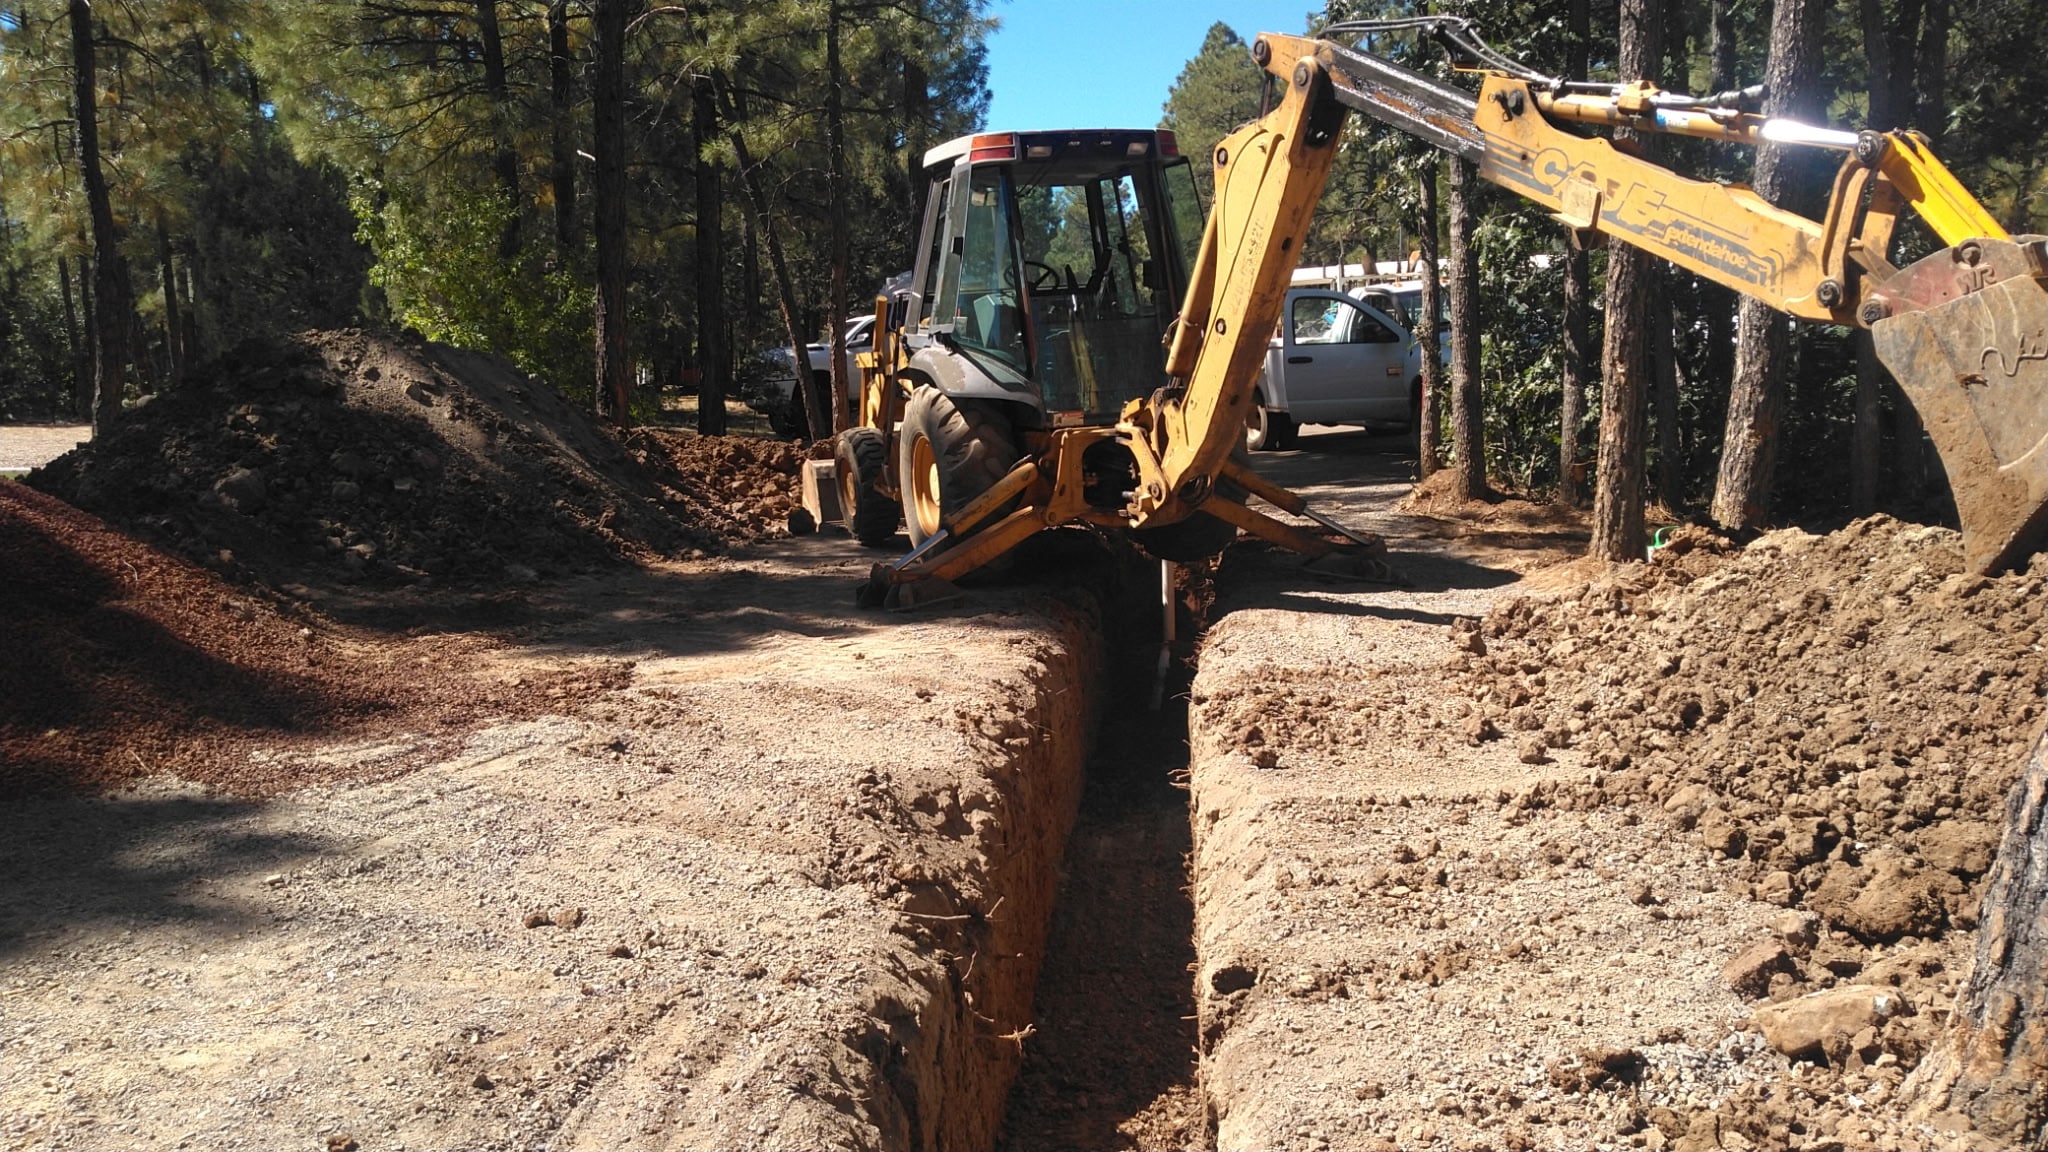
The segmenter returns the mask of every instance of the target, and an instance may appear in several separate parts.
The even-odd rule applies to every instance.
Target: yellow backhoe
[[[1483,177],[1543,205],[1574,230],[1627,242],[1799,318],[1870,328],[1878,354],[1915,406],[1948,471],[1971,567],[1987,572],[2022,561],[2034,548],[2047,508],[2048,240],[2009,236],[1911,132],[1844,132],[1766,118],[1742,107],[1755,92],[1700,99],[1644,84],[1592,84],[1547,78],[1487,48],[1461,19],[1430,19],[1333,27],[1331,32],[1413,28],[1432,36],[1482,82],[1477,97],[1331,39],[1262,34],[1252,54],[1285,90],[1275,109],[1214,149],[1215,202],[1196,242],[1194,184],[1169,132],[981,133],[932,150],[918,266],[907,291],[877,301],[879,337],[864,364],[859,424],[837,442],[841,508],[853,532],[872,544],[893,536],[900,509],[914,545],[908,556],[875,568],[863,599],[900,606],[918,602],[1050,527],[1082,522],[1127,531],[1140,547],[1168,561],[1216,554],[1241,530],[1340,569],[1375,570],[1381,542],[1331,522],[1245,466],[1240,449],[1267,345],[1351,109],[1475,163]],[[1692,180],[1566,126],[1614,125],[1753,145],[1766,140],[1843,152],[1827,211],[1819,222],[1773,207],[1745,187]],[[1910,208],[1947,247],[1901,270],[1888,262],[1895,223]],[[1249,506],[1250,495],[1319,525],[1310,532]]]

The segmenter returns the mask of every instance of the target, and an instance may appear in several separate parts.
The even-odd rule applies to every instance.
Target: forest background
[[[118,419],[121,406],[173,387],[237,343],[309,327],[380,325],[502,355],[621,422],[658,417],[665,396],[730,396],[767,346],[818,338],[912,260],[925,148],[984,125],[992,19],[985,0],[762,0],[664,4],[639,0],[97,0],[0,0],[0,420]],[[1602,293],[1609,252],[1573,253],[1563,228],[1511,196],[1461,182],[1413,144],[1355,120],[1303,263],[1372,262],[1459,242],[1477,275],[1454,286],[1470,309],[1476,426],[1440,449],[1496,485],[1584,499],[1601,410]],[[1964,0],[1630,0],[1628,17],[1654,30],[1640,69],[1667,86],[1705,93],[1760,82],[1771,65],[1773,22],[1805,21],[1813,41],[1799,84],[1807,119],[1844,127],[1915,127],[2013,232],[2042,232],[2044,107],[2031,84],[2041,4]],[[1787,326],[1765,430],[1780,460],[1757,514],[1822,520],[1878,509],[1932,521],[1950,516],[1940,469],[1908,407],[1849,329]],[[1646,295],[1648,496],[1655,516],[1678,517],[1713,497],[1736,377],[1737,305],[1728,292],[1661,268]],[[1496,46],[1551,74],[1617,79],[1623,57],[1624,5],[1483,0],[1437,5],[1335,0],[1301,32],[1338,20],[1443,12],[1469,16]],[[1167,94],[1162,119],[1193,157],[1260,111],[1263,83],[1238,32],[1218,23]],[[1755,157],[1745,148],[1667,140],[1661,159],[1695,176],[1751,182]],[[1828,156],[1793,164],[1779,202],[1815,215],[1826,193]],[[1378,38],[1369,47],[1433,70],[1435,55],[1408,39]],[[699,428],[722,432],[723,404],[698,405]],[[1930,240],[1907,232],[1897,261],[1921,254]]]

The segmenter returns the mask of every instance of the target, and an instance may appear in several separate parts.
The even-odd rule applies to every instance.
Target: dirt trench
[[[1194,911],[1189,892],[1187,693],[1194,643],[1179,642],[1162,670],[1155,607],[1128,596],[1109,626],[1097,738],[1090,755],[1081,809],[1061,870],[1061,885],[1034,1005],[1034,1034],[1008,1104],[999,1149],[1008,1152],[1048,1149],[1136,1149],[1150,1152],[1213,1147],[1211,1127],[1197,1084],[1195,1002],[1192,992]],[[1195,619],[1183,609],[1185,636]]]

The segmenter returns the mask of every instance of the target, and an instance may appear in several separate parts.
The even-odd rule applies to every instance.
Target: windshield
[[[1129,153],[1120,145],[1114,151],[1056,150],[1021,163],[981,164],[966,175],[966,195],[957,201],[952,281],[935,280],[943,302],[936,312],[956,347],[1001,377],[1011,371],[1034,382],[1050,412],[1083,412],[1094,423],[1165,383],[1163,337],[1186,285],[1185,253],[1199,243],[1202,215],[1184,159],[1162,166],[1156,158]]]
[[[1019,306],[1019,283],[1012,232],[1009,188],[1001,167],[983,167],[973,171],[967,199],[954,320],[953,338],[960,346],[988,353],[1022,372],[1028,363],[1024,329]]]

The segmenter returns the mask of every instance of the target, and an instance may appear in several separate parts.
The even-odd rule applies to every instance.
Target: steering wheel
[[[1059,271],[1047,264],[1026,259],[1022,262],[1030,274],[1029,286],[1032,291],[1038,292],[1059,289],[1062,285],[1062,277]]]

